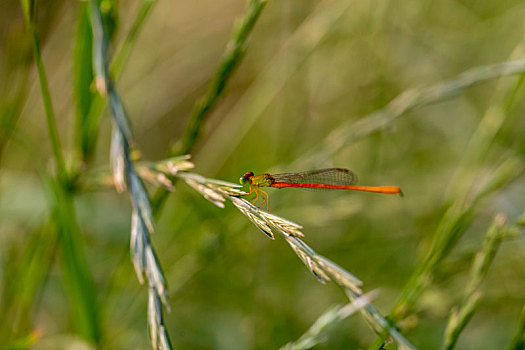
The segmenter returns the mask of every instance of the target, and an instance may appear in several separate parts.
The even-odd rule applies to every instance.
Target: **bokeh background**
[[[473,206],[454,248],[439,265],[433,278],[406,319],[404,335],[421,349],[439,349],[451,308],[461,304],[471,264],[496,213],[503,213],[512,226],[525,210],[525,144],[525,95],[520,76],[492,79],[462,90],[452,98],[411,110],[378,130],[355,139],[337,131],[376,112],[405,91],[440,83],[472,68],[523,57],[525,53],[513,55],[525,37],[525,4],[520,1],[413,1],[337,1],[285,0],[268,2],[251,34],[245,55],[205,123],[191,156],[196,172],[207,177],[234,182],[247,170],[257,173],[297,171],[334,166],[352,169],[364,185],[401,185],[404,198],[374,194],[270,190],[271,212],[303,225],[307,244],[362,279],[365,291],[380,290],[374,305],[387,316],[408,280],[430,248],[431,241],[448,207],[482,187],[505,160],[514,159],[511,174]],[[219,209],[181,182],[169,197],[158,218],[153,243],[167,278],[172,311],[165,319],[175,349],[273,349],[299,338],[328,307],[346,302],[345,295],[335,284],[320,285],[282,239],[269,240],[231,205]],[[0,343],[8,346],[36,329],[40,335],[34,349],[77,349],[94,347],[75,333],[72,310],[55,244],[43,261],[34,260],[39,245],[54,239],[48,194],[38,171],[54,172],[39,83],[33,58],[31,39],[18,1],[0,1],[0,108],[2,124],[0,187],[0,274],[1,280]],[[184,132],[196,99],[205,93],[231,35],[236,19],[246,10],[246,1],[234,0],[156,1],[144,22],[117,86],[129,113],[143,159],[162,160]],[[147,290],[138,283],[129,256],[130,206],[129,197],[110,189],[76,193],[75,202],[82,246],[95,287],[103,349],[149,349],[146,320]],[[525,300],[525,251],[523,230],[515,236],[504,239],[481,287],[483,294],[478,310],[459,338],[458,349],[503,349],[511,344]],[[63,149],[69,167],[79,165],[75,128],[78,100],[74,93],[75,69],[74,53],[83,1],[36,1],[38,30]],[[377,337],[358,314],[333,326],[320,349],[367,348]],[[109,168],[110,116],[106,112],[99,128],[96,149],[90,160],[78,168],[80,178]],[[115,51],[130,29],[142,1],[130,0],[114,4],[111,51]],[[501,124],[481,123],[495,108],[504,114]],[[482,128],[495,135],[478,145],[472,139]]]

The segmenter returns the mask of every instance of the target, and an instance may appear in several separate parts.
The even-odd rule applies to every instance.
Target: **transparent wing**
[[[316,184],[341,185],[354,185],[357,181],[357,177],[351,170],[340,168],[326,168],[328,169],[323,169],[308,171],[297,173],[292,173],[272,174],[271,176],[275,182],[297,183]]]

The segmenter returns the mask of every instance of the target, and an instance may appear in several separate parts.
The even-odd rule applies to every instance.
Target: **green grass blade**
[[[4,347],[0,348],[3,350],[24,350],[30,348],[37,342],[41,335],[40,333],[35,331],[25,335],[15,340],[14,340]]]
[[[518,324],[517,330],[508,348],[508,350],[524,350],[525,348],[525,306],[524,306],[521,312]]]
[[[32,33],[35,60],[43,99],[49,136],[56,167],[56,179],[48,178],[44,180],[53,209],[53,218],[59,238],[59,255],[61,259],[62,274],[70,300],[72,313],[78,332],[89,341],[96,344],[100,341],[100,326],[98,322],[98,309],[96,305],[94,288],[82,249],[82,245],[79,238],[79,230],[76,221],[72,195],[68,190],[68,179],[53,108],[44,65],[41,53],[39,40],[34,21],[34,2],[29,0],[21,0],[27,26]]]
[[[192,112],[189,123],[180,141],[170,152],[169,156],[180,155],[184,155],[190,153],[200,134],[203,127],[203,123],[220,96],[245,52],[246,48],[246,42],[255,25],[255,24],[266,4],[266,0],[251,0],[245,14],[236,24],[231,38],[227,45],[224,53],[206,94],[197,101]]]
[[[455,309],[453,310],[448,322],[447,327],[445,331],[445,340],[442,349],[450,350],[454,349],[459,338],[459,336],[473,316],[479,305],[481,301],[481,293],[475,293],[467,299],[463,304],[459,310]]]
[[[32,317],[31,312],[37,307],[40,300],[39,296],[51,267],[56,246],[56,235],[52,234],[49,223],[33,232],[20,248],[11,248],[6,264],[1,268],[4,271],[0,303],[0,314],[4,315],[4,321],[0,327],[0,343],[7,344],[15,339],[33,331]]]
[[[58,236],[59,255],[60,259],[62,275],[66,291],[70,301],[71,307],[71,311],[77,330],[85,339],[94,344],[99,344],[101,340],[101,333],[99,317],[99,310],[96,299],[96,293],[91,273],[88,267],[84,253],[79,230],[75,215],[75,211],[72,197],[60,186],[56,182],[51,180],[50,187],[53,193],[56,204],[53,215]]]
[[[524,170],[524,167],[520,160],[509,158],[500,165],[491,175],[489,180],[478,191],[471,200],[464,198],[459,199],[449,207],[443,216],[434,235],[433,243],[427,255],[405,286],[401,295],[393,309],[392,315],[397,319],[403,317],[413,306],[423,291],[430,284],[434,271],[438,266],[448,255],[470,224],[473,219],[475,210],[480,201],[487,196],[506,186],[520,176]]]
[[[74,68],[74,98],[76,106],[75,135],[75,144],[77,152],[80,156],[82,161],[86,161],[91,157],[95,139],[90,138],[93,136],[89,131],[89,114],[95,95],[92,91],[91,86],[94,78],[92,68],[92,34],[89,20],[88,9],[88,4],[82,1],[79,8],[75,47],[73,60]]]
[[[481,283],[485,277],[499,247],[507,231],[506,220],[504,214],[500,214],[495,217],[485,236],[482,249],[477,253],[472,265],[471,270],[470,277],[465,289],[465,298],[459,309],[454,309],[449,318],[444,336],[444,342],[442,348],[448,350],[454,349],[461,333],[467,325],[477,309],[480,303],[482,295],[480,288]]]
[[[209,114],[224,90],[236,67],[239,65],[246,50],[246,43],[256,23],[266,4],[266,0],[251,0],[245,13],[238,21],[224,52],[218,67],[208,89],[207,93],[196,102],[193,108],[188,125],[181,139],[170,151],[168,156],[183,155],[190,153],[200,134],[206,118]],[[159,189],[154,196],[152,202],[154,213],[159,213],[164,202],[168,196],[169,192],[163,189]]]
[[[67,178],[65,163],[62,153],[62,149],[57,127],[55,114],[53,109],[51,97],[47,80],[47,76],[42,58],[39,38],[36,29],[33,16],[34,6],[34,2],[30,0],[21,0],[21,2],[27,26],[31,33],[33,40],[33,51],[38,74],[45,111],[47,125],[53,153],[55,159],[57,174],[58,178],[65,183]]]
[[[14,95],[11,99],[5,98],[6,102],[2,101],[4,96],[0,96],[0,162],[1,162],[5,147],[12,135],[15,129],[23,107],[26,98],[28,87],[28,74],[26,69],[24,76],[19,84],[12,84],[11,86],[15,91]]]
[[[143,0],[133,22],[132,26],[122,44],[117,51],[110,68],[112,76],[116,79],[121,75],[130,56],[142,28],[151,11],[153,6],[157,2],[154,0]]]

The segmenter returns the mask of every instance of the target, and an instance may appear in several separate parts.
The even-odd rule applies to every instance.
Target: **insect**
[[[329,168],[295,173],[269,174],[256,175],[252,172],[248,172],[239,178],[241,185],[248,183],[250,188],[249,194],[255,193],[255,198],[251,204],[255,204],[261,196],[262,200],[261,206],[266,203],[267,210],[269,210],[269,198],[268,193],[262,190],[263,187],[284,188],[288,187],[333,190],[350,190],[403,195],[399,186],[361,186],[355,185],[357,177],[353,172],[347,169],[339,168]]]

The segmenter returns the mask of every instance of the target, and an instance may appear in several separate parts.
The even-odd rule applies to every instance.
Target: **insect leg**
[[[262,202],[260,207],[264,205],[266,202],[267,210],[268,212],[269,210],[269,196],[267,192],[260,190],[261,194],[263,198],[263,202]]]
[[[255,188],[253,189],[254,193],[255,191],[256,197],[252,202],[251,201],[252,205],[256,205],[255,204],[259,198],[259,190]]]

